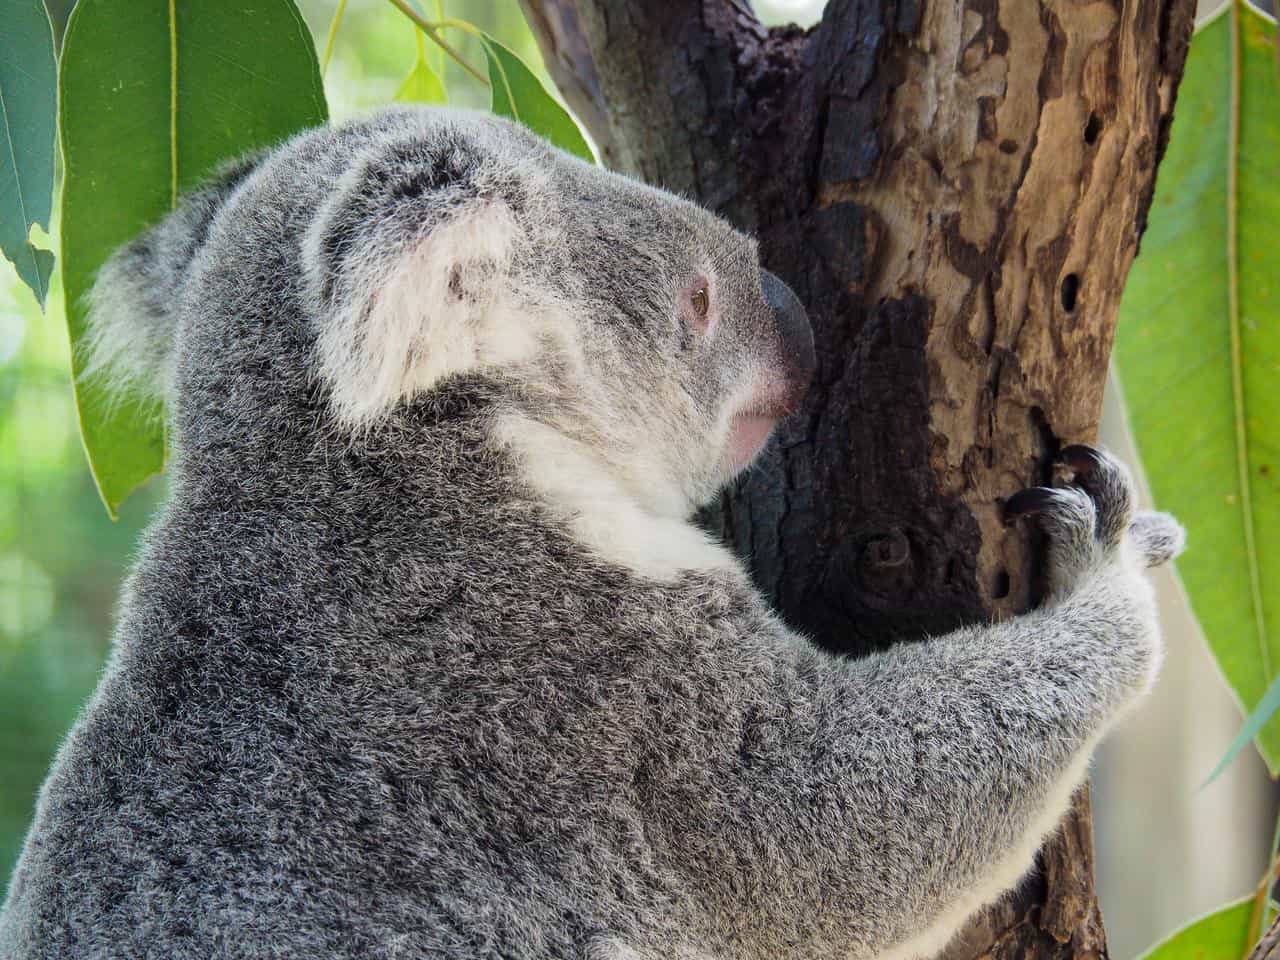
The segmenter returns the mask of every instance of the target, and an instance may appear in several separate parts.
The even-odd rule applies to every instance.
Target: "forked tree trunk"
[[[759,236],[762,262],[796,289],[814,321],[820,365],[809,402],[715,518],[789,622],[834,650],[860,654],[883,644],[1025,610],[1036,600],[1036,551],[1023,534],[1001,524],[1001,500],[1027,484],[1046,482],[1058,447],[1095,436],[1120,292],[1143,229],[1193,23],[1195,0],[831,0],[820,26],[763,29],[743,0],[521,0],[554,79],[601,148],[606,164],[694,198]],[[1081,793],[1062,833],[1042,852],[1043,870],[1014,898],[975,923],[947,952],[950,957],[1103,957],[1106,941],[1095,897],[1087,791]]]

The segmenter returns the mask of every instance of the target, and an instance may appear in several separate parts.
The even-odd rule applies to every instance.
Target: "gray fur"
[[[1128,527],[1127,477],[1104,457],[1105,484],[1069,493],[1040,513],[1054,541],[1054,602],[1026,616],[843,663],[787,631],[720,548],[699,542],[684,518],[726,478],[727,408],[787,381],[786,341],[771,324],[753,243],[689,203],[572,160],[499,119],[406,109],[300,137],[198,197],[116,256],[99,282],[101,349],[144,337],[135,369],[167,390],[175,444],[171,497],[150,531],[126,590],[111,665],[53,766],[0,923],[4,960],[99,958],[734,958],[904,957],[938,948],[970,913],[1018,880],[1083,773],[1092,744],[1151,681],[1159,653],[1154,607],[1132,544],[1096,533]],[[420,322],[456,314],[462,359],[436,380],[427,361],[446,345],[388,323],[386,342],[360,328],[419,267],[449,281]],[[705,337],[686,321],[679,291],[701,270],[712,276],[719,328]],[[497,316],[524,317],[537,335],[502,363],[483,328]],[[690,540],[672,560],[667,536],[629,553],[650,526]],[[403,373],[384,396],[351,389]],[[466,224],[511,226],[501,244]],[[460,249],[441,253],[431,237],[456,235]],[[403,349],[389,375],[380,348]],[[570,467],[540,470],[548,450]]]
[[[1186,543],[1186,533],[1183,527],[1169,515],[1160,513],[1143,513],[1133,519],[1130,529],[1130,534],[1139,547],[1140,552],[1148,566],[1158,566],[1170,561],[1182,553]]]

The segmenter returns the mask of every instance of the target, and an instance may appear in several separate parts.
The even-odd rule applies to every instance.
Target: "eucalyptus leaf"
[[[430,104],[443,104],[447,102],[447,96],[444,84],[440,76],[432,68],[426,58],[420,32],[419,34],[417,55],[413,66],[395,95],[396,101]]]
[[[29,238],[33,223],[49,229],[55,166],[57,80],[52,27],[42,0],[0,0],[0,111],[0,252],[13,263],[20,279],[30,288],[43,307],[54,262],[52,253],[31,245]]]
[[[199,183],[221,162],[326,121],[327,112],[312,38],[292,0],[256,0],[251,4],[204,0],[78,0],[64,38],[60,84],[60,119],[64,166],[62,205],[62,258],[77,405],[84,447],[104,502],[111,514],[130,492],[164,465],[163,416],[143,398],[85,378],[83,351],[74,349],[85,333],[85,296],[99,267],[113,250],[174,208],[180,192]]]
[[[556,146],[589,162],[596,162],[591,149],[573,117],[552,97],[529,67],[513,51],[484,33],[480,38],[486,55],[492,100],[491,107],[494,113],[520,122]]]
[[[1205,781],[1204,786],[1214,781],[1228,766],[1245,746],[1258,735],[1267,723],[1280,707],[1280,675],[1276,675],[1256,707],[1246,719],[1236,737]]]
[[[1176,514],[1188,529],[1189,546],[1177,566],[1192,605],[1227,682],[1246,712],[1253,711],[1280,670],[1280,390],[1280,246],[1273,240],[1280,217],[1280,84],[1276,64],[1274,23],[1239,1],[1201,28],[1193,40],[1141,250],[1125,288],[1114,352],[1129,418],[1157,505]],[[1280,773],[1280,720],[1273,718],[1258,731],[1256,743],[1273,775]]]
[[[1142,954],[1139,960],[1237,960],[1245,956],[1253,941],[1250,925],[1254,904],[1253,897],[1247,897],[1226,905],[1186,925]]]

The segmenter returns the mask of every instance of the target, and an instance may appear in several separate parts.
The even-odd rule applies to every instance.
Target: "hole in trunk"
[[[1093,145],[1096,141],[1101,130],[1102,124],[1101,118],[1095,113],[1091,113],[1087,122],[1084,133],[1084,140],[1086,144]]]
[[[1009,594],[1011,583],[1010,576],[1007,570],[1002,568],[997,573],[992,589],[992,599],[1001,599],[1006,598]]]
[[[1077,274],[1072,273],[1064,277],[1061,288],[1061,300],[1063,309],[1069,313],[1073,311],[1076,305],[1080,281]]]

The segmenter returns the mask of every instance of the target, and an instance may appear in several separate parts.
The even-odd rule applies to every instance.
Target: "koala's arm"
[[[715,774],[679,792],[669,834],[715,900],[708,909],[711,939],[749,944],[762,955],[781,955],[803,943],[805,956],[909,957],[938,950],[972,912],[1014,885],[1030,866],[1041,840],[1055,826],[1085,771],[1091,748],[1119,713],[1149,686],[1160,658],[1154,604],[1142,567],[1165,560],[1180,547],[1180,530],[1170,518],[1151,514],[1132,519],[1128,478],[1113,460],[1073,447],[1080,486],[1028,491],[1011,501],[1011,510],[1036,513],[1050,537],[1051,600],[1044,608],[1001,624],[970,627],[927,642],[904,644],[865,659],[842,662],[792,640],[758,678],[742,714],[741,741],[723,752]]]

